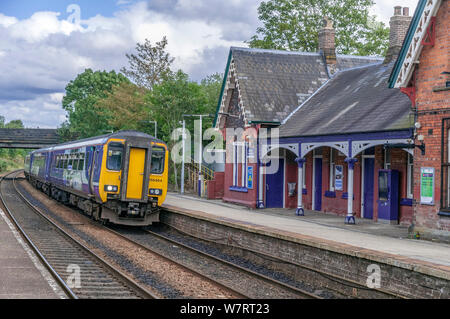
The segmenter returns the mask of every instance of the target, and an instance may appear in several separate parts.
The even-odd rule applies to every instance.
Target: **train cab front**
[[[106,202],[103,206],[101,218],[112,223],[133,226],[146,226],[159,221],[159,213],[160,197],[162,197],[165,190],[152,188],[150,186],[150,179],[152,168],[159,165],[155,159],[160,157],[158,151],[160,148],[152,146],[148,137],[128,137],[124,140],[110,140],[106,146],[107,150],[105,156],[105,178],[103,178],[103,189],[106,194]]]

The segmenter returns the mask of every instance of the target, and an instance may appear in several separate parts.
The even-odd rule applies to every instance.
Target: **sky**
[[[57,128],[67,117],[61,106],[65,86],[88,67],[94,70],[118,70],[129,65],[125,54],[134,52],[136,43],[143,43],[147,37],[154,43],[161,40],[165,34],[169,40],[168,51],[175,59],[173,70],[180,69],[189,74],[192,80],[198,81],[210,74],[224,71],[230,46],[246,46],[245,41],[251,38],[260,24],[257,15],[257,9],[262,0],[121,0],[0,0],[0,113],[9,121],[21,118],[26,127]],[[407,6],[413,15],[418,0],[376,0],[370,12],[387,25],[392,14],[394,5]]]

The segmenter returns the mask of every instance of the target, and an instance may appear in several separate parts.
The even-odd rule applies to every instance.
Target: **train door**
[[[130,199],[141,199],[143,194],[144,177],[146,157],[146,149],[138,148],[130,148],[130,153],[128,165],[128,173],[127,184],[126,197]]]
[[[90,156],[91,160],[89,178],[89,188],[92,195],[96,194],[95,193],[94,186],[94,177],[97,159],[96,158],[97,153],[98,155],[98,151],[96,147],[92,147],[92,152]]]

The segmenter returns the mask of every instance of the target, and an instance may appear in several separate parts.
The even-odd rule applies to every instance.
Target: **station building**
[[[423,146],[424,152],[416,147],[414,151],[414,186],[413,190],[414,206],[412,225],[414,233],[420,233],[422,237],[435,238],[448,238],[450,230],[450,177],[449,173],[450,159],[450,0],[423,0],[418,3],[416,11],[389,80],[389,87],[393,89],[399,89],[411,99],[413,115],[416,125],[415,144]]]
[[[431,69],[442,73],[448,66],[448,21],[448,1],[421,0],[413,17],[409,16],[408,8],[395,7],[390,23],[390,45],[386,59],[336,54],[332,22],[326,19],[319,34],[319,53],[312,53],[240,48],[231,48],[214,125],[224,133],[229,128],[242,128],[247,133],[242,141],[235,137],[227,141],[225,170],[220,179],[223,186],[220,196],[224,201],[245,205],[252,208],[296,208],[297,214],[302,215],[305,209],[309,209],[342,215],[347,223],[355,223],[355,216],[381,222],[436,229],[448,222],[437,222],[441,217],[436,206],[419,209],[420,170],[416,160],[440,163],[431,153],[426,139],[419,144],[417,137],[426,126],[427,133],[430,125],[422,122],[422,129],[416,129],[417,115],[415,105],[428,104],[426,95],[420,102],[420,88],[411,95],[410,83],[403,81],[404,89],[398,83],[395,87],[397,73],[408,54],[409,37],[414,46],[417,41],[412,35],[421,27],[426,36],[431,22],[437,39],[442,41],[444,48],[435,45],[435,49],[447,59],[439,68],[430,66],[424,74],[418,74],[412,79],[417,86],[421,75],[425,83]],[[270,139],[248,139],[252,135],[260,136],[269,132]],[[428,11],[429,23],[419,20]],[[429,64],[438,63],[439,59],[429,58]],[[440,104],[443,98],[436,96],[436,105]],[[437,94],[448,94],[445,90],[438,90]],[[442,133],[440,129],[435,128],[434,135]],[[441,192],[436,183],[435,193]],[[428,221],[429,213],[436,215]],[[444,76],[436,74],[436,81]],[[437,147],[441,141],[433,140]],[[441,139],[449,138],[446,132]],[[426,47],[421,41],[418,46]],[[440,172],[441,166],[434,169]],[[412,102],[411,96],[418,100]]]

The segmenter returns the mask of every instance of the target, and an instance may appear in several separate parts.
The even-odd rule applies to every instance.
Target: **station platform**
[[[349,255],[381,261],[394,266],[412,270],[450,280],[450,245],[448,244],[408,238],[408,229],[402,226],[377,223],[370,220],[356,219],[356,225],[348,225],[344,223],[344,217],[313,211],[305,211],[305,216],[295,216],[295,210],[283,209],[252,209],[216,200],[209,200],[189,195],[183,195],[176,193],[168,193],[166,200],[162,206],[169,210],[223,223],[232,224],[243,229],[260,233],[275,237],[291,238],[295,241]]]
[[[39,259],[23,239],[15,228],[2,209],[0,207],[0,299],[63,299],[67,297],[62,290],[56,283],[50,274],[41,263]]]

